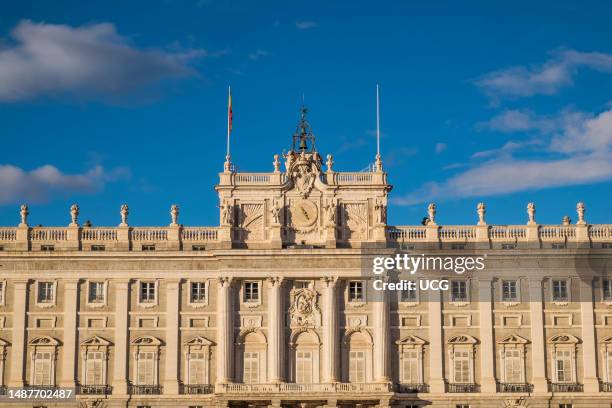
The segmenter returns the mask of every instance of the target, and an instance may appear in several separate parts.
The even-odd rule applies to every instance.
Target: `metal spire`
[[[302,94],[302,106],[300,110],[300,119],[293,137],[292,150],[295,151],[296,149],[296,144],[298,144],[298,151],[311,152],[316,150],[315,145],[315,137],[309,124],[307,120],[307,116],[308,110],[304,104],[304,97]]]

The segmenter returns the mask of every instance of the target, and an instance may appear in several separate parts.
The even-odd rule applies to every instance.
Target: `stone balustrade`
[[[385,393],[393,391],[393,386],[389,383],[311,383],[307,384],[291,383],[265,384],[256,384],[231,383],[227,384],[217,384],[215,387],[215,392],[221,394],[269,394],[273,393],[288,394],[297,394],[321,392],[338,393],[373,392],[383,392]]]

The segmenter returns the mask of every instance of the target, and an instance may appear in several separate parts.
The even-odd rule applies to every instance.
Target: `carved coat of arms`
[[[312,328],[321,326],[321,314],[317,302],[317,292],[311,289],[305,288],[293,290],[291,296],[291,306],[289,310],[291,320],[290,327],[310,327]]]

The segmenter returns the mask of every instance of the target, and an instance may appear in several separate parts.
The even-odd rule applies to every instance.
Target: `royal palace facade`
[[[65,401],[9,402],[13,407],[176,407],[247,406],[468,408],[485,407],[609,408],[612,397],[612,280],[607,280],[612,258],[612,225],[588,225],[583,203],[577,205],[577,222],[566,219],[558,225],[538,225],[533,204],[528,205],[524,225],[487,225],[484,203],[476,208],[473,226],[438,225],[435,205],[429,205],[424,226],[391,226],[386,219],[387,198],[391,188],[379,157],[369,172],[336,172],[331,155],[322,160],[304,126],[298,136],[299,146],[281,157],[275,155],[271,173],[237,173],[228,156],[218,184],[220,226],[190,227],[179,224],[179,207],[171,206],[169,227],[140,227],[128,225],[129,207],[121,206],[118,227],[99,227],[79,222],[79,207],[72,205],[68,227],[28,226],[28,206],[21,206],[19,226],[0,228],[0,395],[14,389],[74,389],[77,398]],[[466,253],[486,256],[486,269],[470,274],[448,273],[449,290],[374,293],[364,260],[368,254],[395,254],[398,250],[431,256],[461,256]],[[413,279],[435,276],[427,269]]]

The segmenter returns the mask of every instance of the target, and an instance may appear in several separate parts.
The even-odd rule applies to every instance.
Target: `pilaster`
[[[180,314],[180,289],[181,279],[172,279],[166,281],[166,351],[165,372],[164,379],[164,394],[173,394],[175,395],[179,393],[179,361],[180,349],[179,338],[180,334],[179,330]]]
[[[130,279],[121,280],[111,281],[111,285],[115,286],[116,301],[115,320],[115,342],[114,363],[113,386],[113,394],[124,395],[128,393],[128,369],[129,347],[129,313]]]
[[[268,318],[268,341],[269,383],[278,383],[282,382],[282,368],[284,360],[283,355],[283,330],[284,324],[282,304],[282,294],[281,296],[283,278],[279,277],[268,277],[269,293]]]
[[[495,342],[493,330],[492,293],[492,279],[478,279],[479,287],[479,295],[478,300],[480,316],[481,357],[481,389],[483,393],[496,393],[496,388],[495,369],[494,365],[495,357],[494,350]]]
[[[323,383],[334,383],[338,382],[337,369],[337,326],[338,320],[337,316],[336,293],[336,288],[337,278],[328,277],[321,279],[324,285],[323,298],[323,348],[322,352],[323,364]]]
[[[8,386],[18,388],[24,387],[26,346],[26,321],[28,298],[28,282],[27,278],[22,280],[16,280],[12,281],[14,288],[13,319],[11,354],[11,360]]]
[[[532,353],[532,380],[534,387],[534,392],[539,393],[544,393],[548,391],[548,382],[546,376],[546,353],[544,327],[542,295],[542,279],[529,279],[529,302],[530,306]]]
[[[218,281],[217,316],[217,373],[216,384],[226,384],[232,382],[232,365],[233,343],[233,333],[231,288],[232,278],[228,277],[219,277]]]
[[[594,319],[593,296],[593,279],[584,277],[580,282],[581,327],[583,347],[582,346],[583,355],[584,377],[584,392],[599,392],[599,381],[597,377],[597,347],[594,330],[595,326]]]
[[[442,338],[442,303],[440,291],[429,291],[427,294],[428,298],[429,312],[428,317],[429,321],[430,355],[430,381],[429,381],[431,393],[445,393],[445,387],[444,368],[443,364],[445,356]]]
[[[390,380],[388,373],[389,349],[389,307],[387,290],[377,291],[376,298],[373,302],[373,319],[374,341],[374,377],[376,382],[389,382]]]
[[[60,382],[60,386],[66,388],[74,388],[76,384],[76,378],[77,336],[77,321],[79,289],[79,279],[70,279],[62,282],[64,286],[64,294],[63,298],[64,306],[64,320],[63,318],[64,329],[62,353],[62,373]]]

